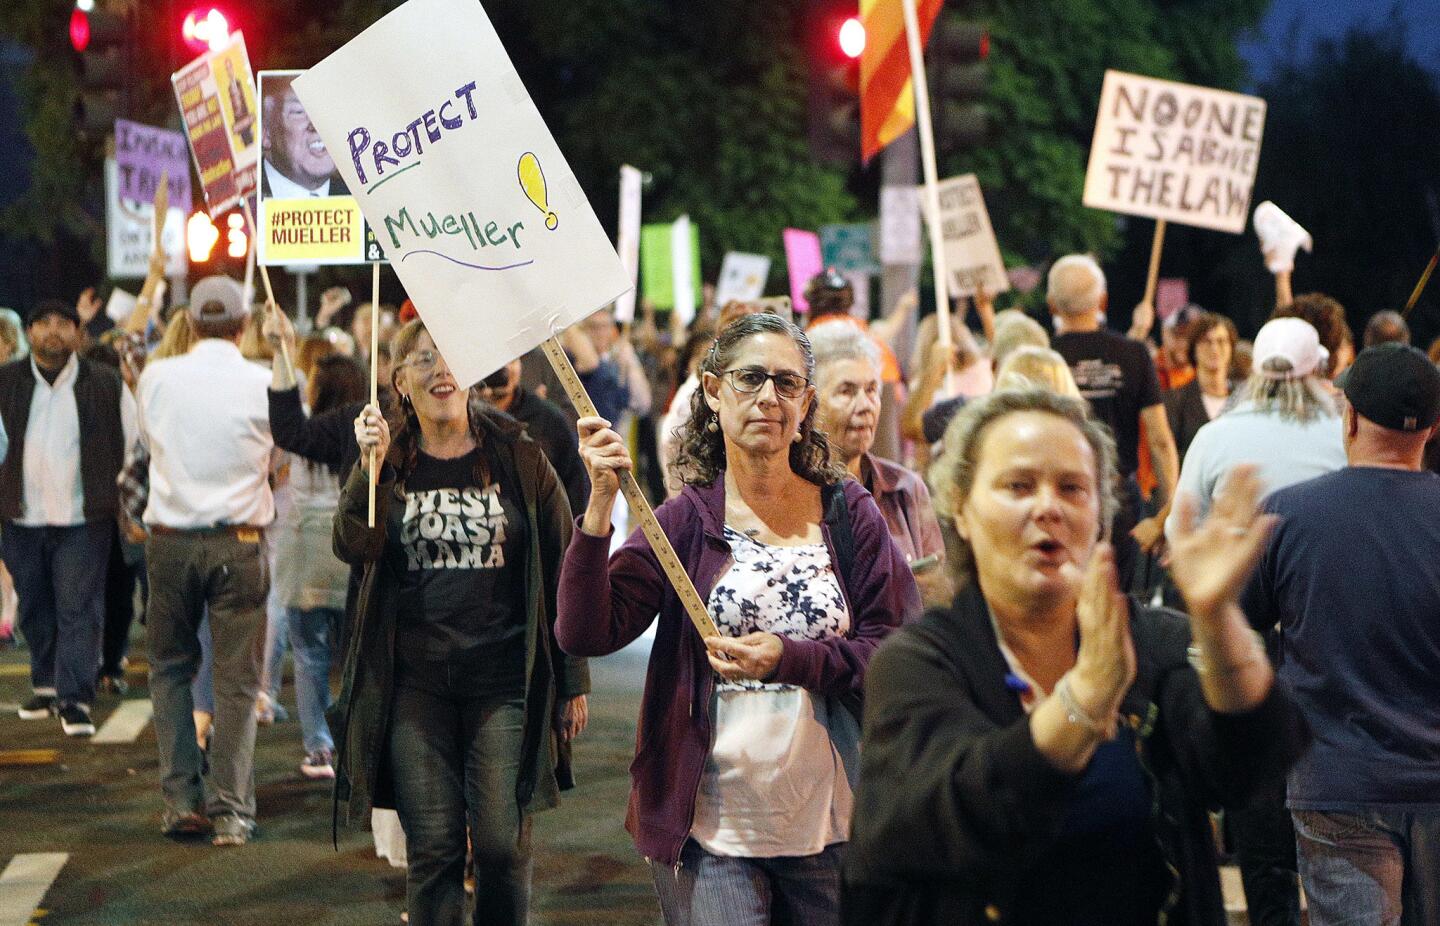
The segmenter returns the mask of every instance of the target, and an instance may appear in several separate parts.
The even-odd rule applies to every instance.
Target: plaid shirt
[[[136,525],[143,525],[143,515],[148,502],[149,486],[148,482],[150,454],[143,441],[137,441],[128,453],[117,479],[121,513]]]

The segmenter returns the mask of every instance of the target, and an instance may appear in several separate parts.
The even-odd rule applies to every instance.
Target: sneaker
[[[58,711],[58,704],[56,696],[36,694],[18,708],[18,718],[25,720],[45,719],[57,715]]]
[[[334,779],[335,775],[331,750],[322,747],[307,754],[301,764],[300,770],[305,777],[313,780]]]
[[[60,708],[59,714],[63,731],[66,735],[74,737],[95,735],[96,729],[90,715],[89,709],[81,705],[75,704],[68,704]]]
[[[212,831],[211,821],[205,815],[195,811],[184,812],[171,810],[167,810],[163,817],[161,833],[166,836],[177,837],[209,835]]]
[[[234,814],[224,814],[212,819],[214,834],[211,844],[218,847],[243,846],[256,835],[257,827],[253,820],[249,820]]]
[[[122,673],[113,675],[101,675],[97,682],[97,687],[100,693],[121,696],[125,695],[130,688]]]

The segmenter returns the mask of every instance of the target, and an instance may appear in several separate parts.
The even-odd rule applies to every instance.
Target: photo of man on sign
[[[348,195],[348,188],[336,170],[334,160],[292,88],[293,79],[299,73],[277,74],[268,72],[259,74],[262,112],[262,160],[261,196],[283,199]]]

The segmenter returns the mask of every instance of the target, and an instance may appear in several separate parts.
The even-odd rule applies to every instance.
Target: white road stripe
[[[140,733],[149,723],[153,714],[153,706],[150,700],[133,699],[123,701],[98,731],[91,741],[97,744],[113,744],[134,742]]]
[[[32,921],[35,911],[41,904],[45,895],[68,859],[68,853],[35,853],[16,855],[0,875],[0,926],[25,926]]]

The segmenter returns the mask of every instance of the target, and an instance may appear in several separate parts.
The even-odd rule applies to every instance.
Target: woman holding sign
[[[365,820],[371,806],[395,806],[408,841],[408,910],[412,926],[459,926],[465,915],[464,881],[468,827],[477,885],[475,923],[524,923],[527,915],[530,873],[530,814],[557,804],[558,790],[570,786],[568,742],[586,726],[588,673],[584,660],[565,657],[555,645],[552,631],[560,558],[572,530],[565,493],[543,453],[510,419],[488,414],[460,388],[420,320],[405,325],[393,338],[393,382],[400,411],[392,426],[375,406],[366,406],[354,424],[361,455],[342,492],[334,530],[334,547],[341,558],[364,569],[343,681],[337,743],[336,798]],[[367,527],[370,450],[380,459],[374,528]]]
[[[701,639],[639,530],[607,561],[618,472],[633,465],[622,440],[603,418],[583,418],[577,423],[593,493],[567,550],[561,581],[557,639],[571,655],[604,655],[628,645],[660,614],[642,706],[627,827],[651,865],[663,913],[671,925],[780,922],[838,923],[839,866],[846,841],[858,762],[858,708],[867,662],[882,639],[920,606],[915,581],[870,495],[833,463],[825,436],[815,429],[814,359],[805,333],[776,315],[742,317],[724,329],[700,367],[700,384],[680,436],[676,467],[686,488],[655,513],[722,635]]]

